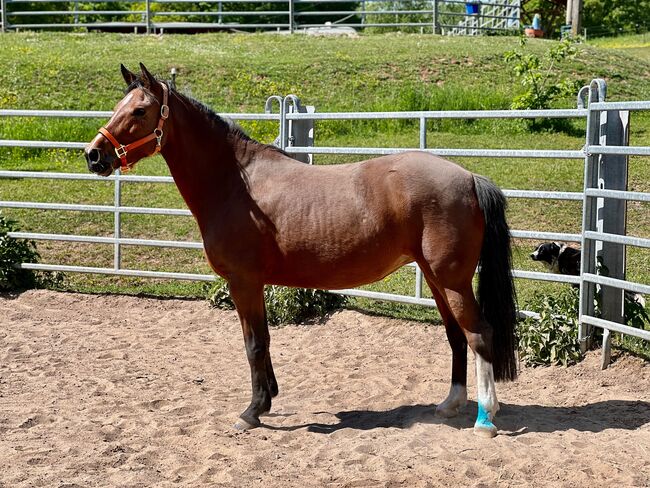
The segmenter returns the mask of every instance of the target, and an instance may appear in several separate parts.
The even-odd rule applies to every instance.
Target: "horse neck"
[[[210,213],[214,214],[220,203],[235,191],[246,190],[245,178],[243,173],[246,162],[242,156],[245,152],[239,146],[238,141],[230,137],[227,128],[215,127],[211,121],[193,105],[175,92],[170,100],[171,126],[168,130],[167,138],[161,152],[167,163],[176,184],[187,205],[200,222],[200,216]]]

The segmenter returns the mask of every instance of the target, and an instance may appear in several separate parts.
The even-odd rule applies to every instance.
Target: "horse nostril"
[[[88,163],[92,164],[96,164],[100,161],[101,155],[98,149],[94,148],[86,152],[86,156]]]

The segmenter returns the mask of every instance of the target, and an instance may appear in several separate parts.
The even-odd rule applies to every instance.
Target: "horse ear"
[[[122,75],[127,85],[131,85],[133,82],[137,80],[137,76],[133,73],[128,70],[122,63],[120,66]]]
[[[156,80],[154,76],[149,72],[143,63],[140,63],[141,73],[142,71],[142,77],[146,87],[150,88],[156,85]]]

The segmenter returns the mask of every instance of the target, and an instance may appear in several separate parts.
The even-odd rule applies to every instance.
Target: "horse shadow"
[[[644,401],[608,400],[580,406],[563,407],[536,405],[520,405],[501,403],[495,422],[502,435],[513,436],[534,432],[549,433],[573,430],[596,433],[609,429],[635,430],[650,422],[650,403]],[[339,421],[333,424],[317,423],[308,423],[300,425],[276,427],[265,424],[265,427],[275,430],[297,430],[305,427],[310,433],[331,434],[343,429],[366,430],[385,428],[407,429],[417,424],[443,424],[459,429],[471,428],[474,424],[477,407],[476,402],[470,402],[456,417],[448,419],[435,416],[435,404],[423,405],[406,405],[385,411],[360,410],[344,411],[333,414]]]

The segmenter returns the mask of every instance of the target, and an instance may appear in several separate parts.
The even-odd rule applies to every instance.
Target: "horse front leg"
[[[269,352],[270,337],[266,320],[263,290],[263,285],[246,283],[230,282],[231,297],[236,306],[242,328],[247,356],[251,373],[252,397],[250,405],[240,416],[234,427],[239,430],[246,430],[260,426],[260,416],[270,410],[272,397],[278,394],[277,382],[274,375]]]

